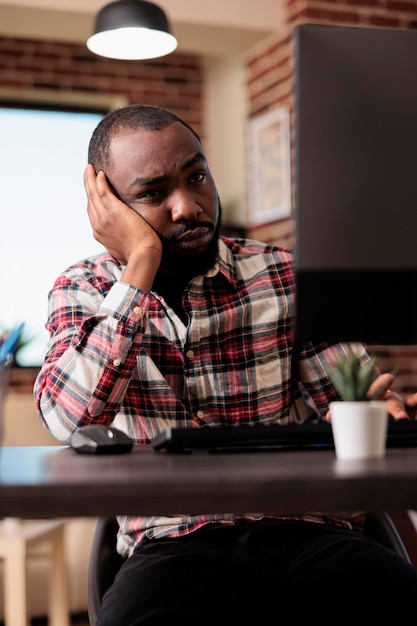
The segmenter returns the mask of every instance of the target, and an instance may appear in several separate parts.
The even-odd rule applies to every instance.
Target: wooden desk
[[[203,452],[179,455],[156,452],[150,447],[139,447],[129,454],[108,456],[80,455],[68,447],[8,447],[0,449],[0,516],[36,518],[91,516],[108,516],[118,514],[156,515],[163,514],[222,512],[242,513],[259,511],[292,514],[308,511],[355,510],[396,510],[417,509],[417,448],[389,449],[385,458],[365,461],[338,461],[333,451],[221,453],[213,454]]]

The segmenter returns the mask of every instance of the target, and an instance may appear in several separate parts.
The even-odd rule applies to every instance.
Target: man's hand
[[[101,171],[96,175],[93,167],[90,163],[86,168],[84,174],[84,185],[88,201],[87,210],[95,239],[101,243],[122,265],[127,265],[122,279],[145,291],[150,291],[156,273],[160,264],[162,253],[162,244],[158,235],[152,227],[134,210],[117,198],[111,190],[104,173]]]
[[[382,400],[386,400],[389,414],[396,419],[411,418],[415,418],[415,415],[417,407],[417,393],[407,396],[403,399],[399,394],[390,389],[394,382],[394,376],[388,373],[380,375],[373,383],[370,387],[369,392],[369,396],[381,389],[381,393],[377,394],[376,399]]]
[[[417,404],[417,393],[409,395],[403,398],[397,393],[389,390],[386,393],[384,398],[380,398],[386,400],[389,414],[396,419],[402,419],[409,418],[414,419],[416,418]]]
[[[374,399],[381,400],[386,400],[388,412],[394,419],[414,418],[416,417],[417,405],[417,392],[407,396],[403,399],[399,394],[390,389],[394,382],[394,376],[389,373],[384,373],[379,376],[371,385],[369,389],[369,396],[373,396],[373,394],[378,393]],[[328,411],[325,418],[328,422],[331,418],[330,411]]]
[[[100,171],[96,176],[93,166],[89,164],[85,169],[84,178],[84,184],[88,201],[87,211],[92,226],[95,239],[104,245],[109,252],[125,266],[131,255],[136,252],[138,247],[142,249],[148,249],[150,254],[159,255],[159,261],[162,250],[162,245],[159,237],[152,227],[136,212],[116,197],[111,190],[104,173]]]

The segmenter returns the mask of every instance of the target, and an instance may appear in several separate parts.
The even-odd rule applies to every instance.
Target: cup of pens
[[[9,382],[11,363],[12,365],[12,357],[8,355],[8,357],[0,361],[0,447],[3,441],[4,419],[4,408]]]
[[[0,337],[0,447],[3,441],[4,421],[4,412],[5,402],[8,390],[10,377],[10,372],[14,359],[14,357],[19,346],[24,328],[24,324],[21,324],[10,331],[4,332]]]

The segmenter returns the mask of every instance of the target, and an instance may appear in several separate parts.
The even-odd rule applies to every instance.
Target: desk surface
[[[68,447],[5,447],[0,450],[0,517],[7,516],[37,518],[90,516],[124,514],[175,514],[183,512],[232,512],[239,513],[260,511],[293,514],[308,511],[383,509],[392,510],[417,509],[417,448],[389,449],[385,458],[365,461],[337,461],[333,450],[293,452],[272,451],[260,452],[174,454],[154,451],[151,447],[137,447],[129,454],[105,456],[80,455]]]

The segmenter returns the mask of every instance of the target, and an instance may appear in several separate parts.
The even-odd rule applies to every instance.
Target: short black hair
[[[201,145],[201,139],[194,129],[182,119],[172,112],[159,106],[146,104],[132,104],[114,110],[108,113],[99,123],[93,132],[90,141],[88,151],[88,163],[92,164],[97,172],[100,170],[105,170],[108,165],[110,144],[113,137],[120,128],[129,128],[133,130],[141,129],[154,130],[162,130],[173,123],[178,122],[191,131]]]

